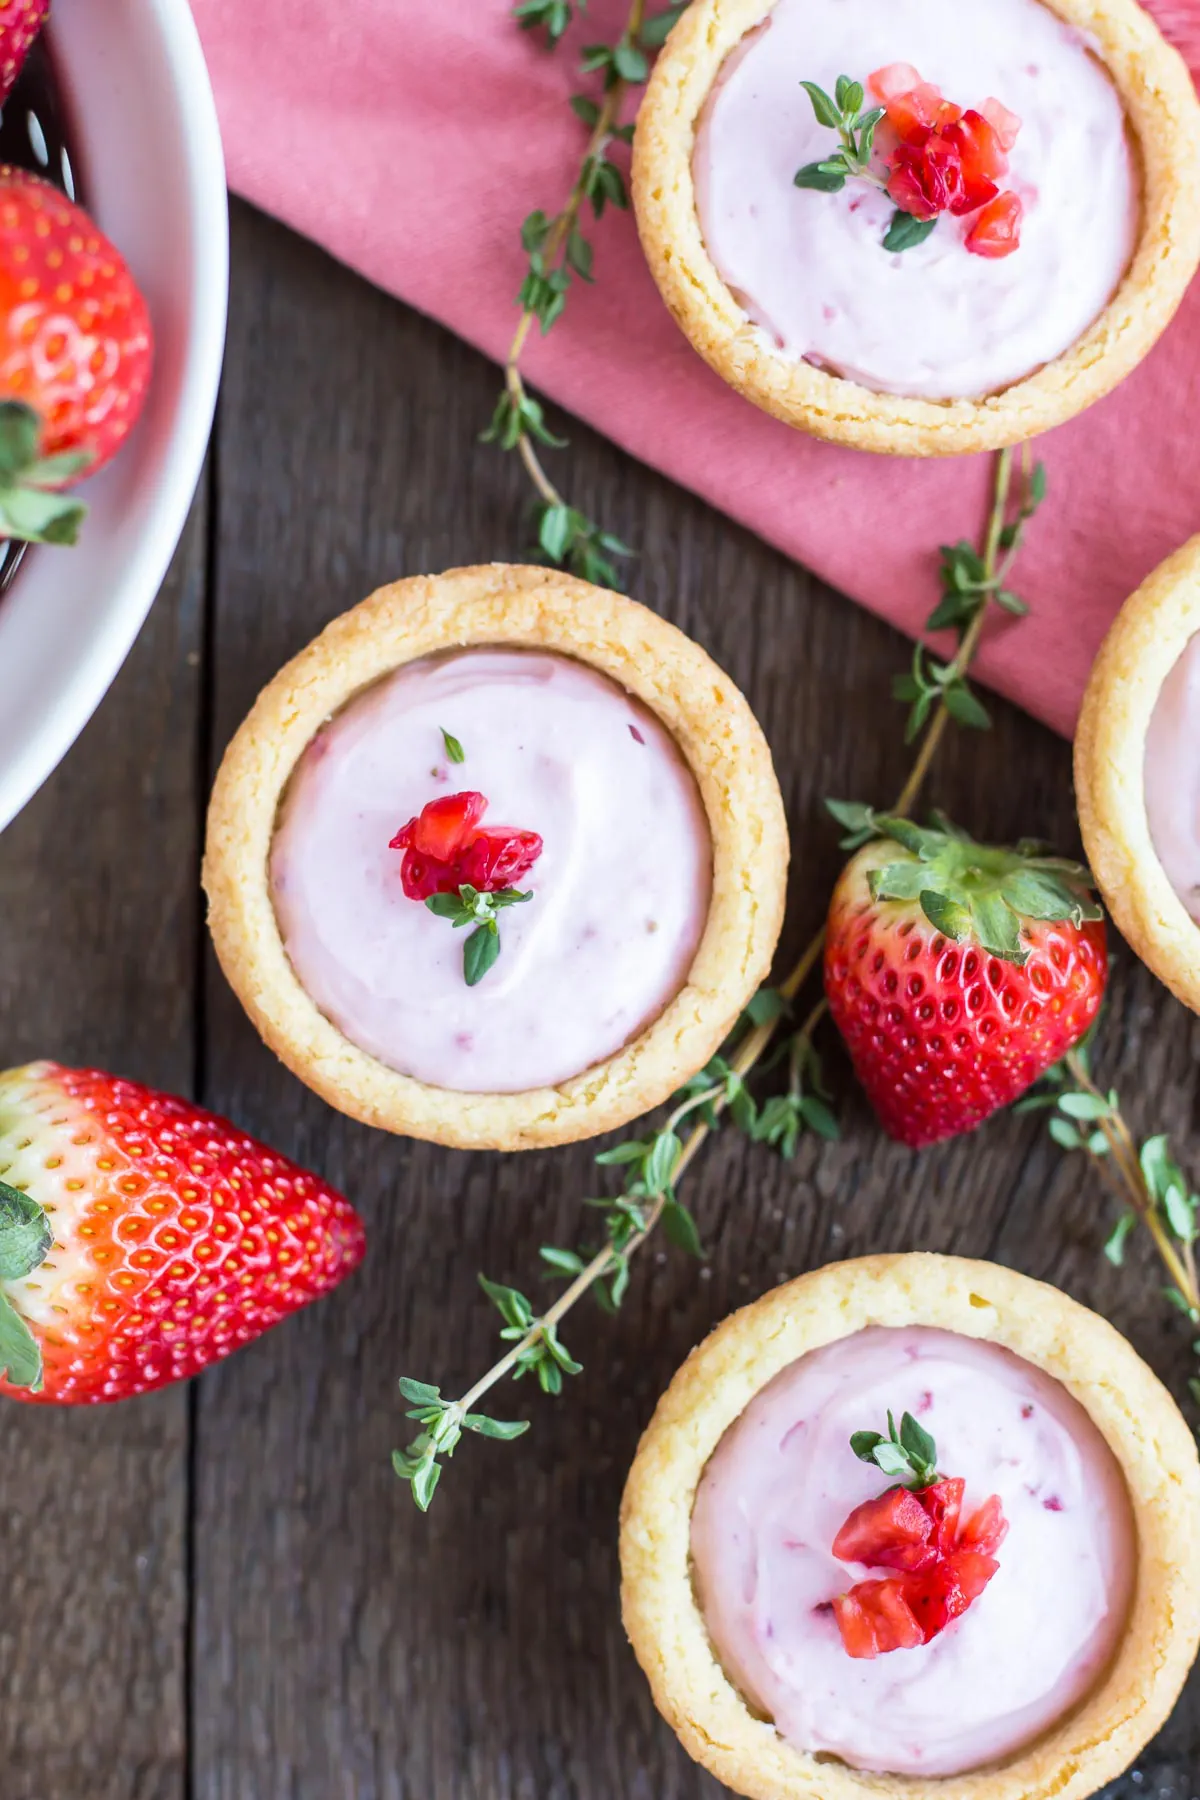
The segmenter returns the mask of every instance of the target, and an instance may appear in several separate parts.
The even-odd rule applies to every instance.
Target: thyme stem
[[[521,1372],[538,1345],[552,1340],[556,1327],[591,1288],[616,1273],[654,1232],[673,1197],[674,1187],[700,1150],[729,1101],[724,1082],[687,1097],[671,1112],[663,1131],[671,1134],[692,1112],[708,1108],[710,1117],[695,1120],[677,1151],[672,1164],[648,1198],[640,1226],[618,1246],[607,1244],[579,1269],[567,1287],[457,1402],[438,1402],[459,1426],[472,1407],[507,1374]],[[982,555],[985,579],[991,592],[997,587],[1000,549],[1009,504],[1013,455],[1007,448],[999,453]],[[892,811],[904,816],[915,806],[952,713],[943,699],[929,718],[914,765]],[[727,1059],[733,1075],[744,1078],[762,1058],[780,1028],[778,1017],[751,1027]],[[812,937],[779,989],[785,1002],[796,999],[822,956],[824,929]],[[990,607],[984,603],[966,629],[951,668],[956,677],[965,674],[973,661]],[[828,1008],[824,996],[817,999],[793,1039],[790,1058],[793,1072],[801,1066],[806,1048]],[[523,315],[506,368],[511,390],[520,380],[517,361],[529,329],[531,314]],[[597,121],[592,142],[599,142],[614,118],[616,101]],[[1175,1258],[1171,1268],[1186,1295],[1195,1291],[1186,1287],[1186,1273]],[[542,471],[530,445],[531,468],[536,484]],[[631,30],[640,19],[640,5],[631,11]],[[1144,1207],[1139,1208],[1153,1231],[1155,1223]],[[1174,1255],[1164,1238],[1160,1246],[1166,1256]],[[1011,563],[1015,542],[1003,566]],[[571,198],[577,206],[578,185]]]

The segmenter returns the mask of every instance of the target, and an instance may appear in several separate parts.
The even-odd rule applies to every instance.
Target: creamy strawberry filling
[[[1146,741],[1144,783],[1148,819],[1154,844],[1166,875],[1193,919],[1200,925],[1200,752],[1200,634],[1192,638],[1168,675],[1155,706]]]
[[[670,735],[653,714],[596,671],[561,655],[487,649],[425,659],[382,681],[332,718],[304,754],[285,797],[271,857],[272,894],[284,942],[299,980],[320,1009],[355,1043],[399,1071],[436,1086],[471,1092],[514,1092],[565,1081],[616,1051],[660,1013],[684,984],[709,912],[712,855],[706,817],[691,773]],[[491,912],[459,884],[513,896],[517,880],[524,896],[494,919],[501,949],[472,984],[464,978],[465,944]],[[453,842],[437,840],[439,810],[454,818]]]
[[[690,1542],[697,1591],[716,1654],[747,1700],[799,1749],[836,1755],[859,1769],[900,1774],[946,1775],[968,1771],[1020,1749],[1077,1704],[1093,1686],[1114,1654],[1127,1612],[1135,1567],[1135,1534],[1125,1484],[1111,1452],[1081,1407],[1049,1376],[995,1345],[928,1328],[868,1329],[800,1359],[765,1387],[726,1434],[705,1471],[695,1502]],[[896,1609],[867,1593],[869,1623],[893,1632],[880,1643],[862,1640],[862,1620],[838,1621],[843,1596],[905,1567],[917,1570],[903,1617],[927,1618],[917,1586],[936,1573],[916,1554],[878,1562],[883,1529],[873,1510],[849,1529],[857,1507],[879,1499],[882,1475],[850,1449],[851,1436],[889,1409],[909,1411],[936,1440],[938,1455],[962,1486],[949,1554],[974,1558],[963,1570],[969,1594],[958,1616],[942,1620],[929,1642],[894,1648]],[[892,1532],[914,1545],[920,1535],[898,1506]],[[849,1562],[857,1533],[872,1561]]]
[[[701,226],[712,261],[750,318],[784,351],[879,391],[933,398],[975,397],[1002,389],[1066,350],[1096,318],[1117,288],[1134,248],[1139,208],[1138,180],[1119,95],[1085,40],[1036,0],[990,0],[986,9],[951,0],[779,0],[766,21],[728,58],[700,120],[693,165]],[[859,179],[832,193],[796,188],[796,171],[829,155],[834,135],[816,118],[802,79],[834,92],[839,74],[866,75],[894,64],[909,65],[962,107],[983,112],[996,95],[1020,123],[992,211],[943,216],[927,238],[896,254],[882,247],[897,197]],[[909,201],[930,177],[922,165],[907,188]],[[1019,250],[1005,254],[1013,224],[1019,226]]]

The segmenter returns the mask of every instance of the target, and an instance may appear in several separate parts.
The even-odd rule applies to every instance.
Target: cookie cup
[[[810,435],[869,451],[906,456],[955,455],[998,448],[1030,439],[1069,419],[1111,391],[1144,358],[1174,314],[1200,259],[1200,108],[1187,66],[1135,0],[1043,0],[1043,5],[1088,36],[1120,94],[1136,145],[1142,178],[1142,226],[1131,264],[1106,309],[1072,346],[1029,376],[984,399],[934,400],[881,393],[778,352],[765,332],[751,322],[712,262],[703,239],[692,171],[693,150],[700,113],[727,56],[771,11],[776,0],[695,0],[675,26],[656,64],[639,110],[633,160],[633,198],[643,249],[664,301],[693,346],[728,384],[765,411]]]
[[[705,653],[679,630],[632,600],[549,569],[493,564],[395,582],[335,620],[267,685],[228,747],[211,796],[203,872],[213,944],[227,978],[265,1042],[298,1077],[336,1108],[370,1125],[459,1147],[513,1150],[591,1137],[624,1124],[659,1104],[707,1062],[769,970],[784,909],[789,844],[783,806],[766,741],[742,694]],[[293,770],[318,730],[350,700],[403,665],[438,652],[471,647],[535,648],[576,659],[598,670],[649,707],[671,733],[693,773],[706,814],[713,853],[712,893],[706,925],[684,986],[657,1017],[624,1048],[559,1086],[509,1094],[467,1093],[429,1085],[402,1074],[355,1045],[319,1010],[298,979],[283,943],[270,892],[269,860],[279,808]]]
[[[1083,1800],[1124,1769],[1164,1722],[1182,1686],[1200,1639],[1200,1466],[1193,1437],[1164,1387],[1110,1324],[1051,1287],[989,1263],[914,1253],[876,1256],[826,1267],[781,1286],[725,1320],[688,1358],[663,1396],[638,1449],[622,1502],[620,1544],[624,1624],[658,1707],[691,1755],[737,1793],[759,1800]],[[689,1551],[691,1515],[701,1475],[723,1435],[764,1385],[799,1357],[869,1326],[932,1326],[1002,1345],[1058,1380],[1089,1413],[1125,1473],[1137,1533],[1138,1567],[1127,1628],[1115,1661],[1087,1700],[1024,1752],[966,1774],[943,1777],[891,1776],[857,1771],[834,1757],[795,1749],[749,1707],[716,1658],[693,1587]]]
[[[1126,602],[1110,630],[1092,670],[1076,731],[1074,765],[1078,812],[1086,854],[1105,903],[1121,933],[1144,963],[1191,1009],[1200,1013],[1200,932],[1166,875],[1151,836],[1145,794],[1146,738],[1162,686],[1191,639],[1200,629],[1200,536],[1196,536],[1159,566]]]

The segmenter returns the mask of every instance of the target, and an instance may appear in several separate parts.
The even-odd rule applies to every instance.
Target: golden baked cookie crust
[[[297,1076],[339,1110],[384,1129],[462,1147],[514,1150],[598,1135],[651,1110],[707,1062],[769,969],[783,915],[789,853],[784,811],[767,743],[743,695],[700,648],[672,625],[633,601],[550,569],[492,564],[403,580],[381,589],[332,623],[267,685],[227,749],[211,796],[203,874],[212,938],[224,972],[265,1042]],[[293,971],[280,934],[269,888],[269,855],[281,798],[299,758],[321,725],[359,692],[404,664],[435,652],[471,646],[533,647],[574,657],[604,673],[652,709],[672,733],[693,772],[707,816],[714,856],[711,910],[685,986],[648,1027],[624,1049],[560,1086],[504,1095],[456,1093],[403,1076],[354,1045],[313,1003]]]
[[[644,253],[667,306],[694,347],[728,383],[768,413],[817,437],[876,452],[908,456],[950,455],[998,448],[1032,438],[1080,412],[1113,389],[1142,360],[1171,319],[1200,260],[1200,108],[1188,68],[1135,0],[1041,0],[1054,12],[1092,38],[1121,96],[1139,148],[1143,182],[1141,235],[1130,267],[1105,311],[1072,347],[1033,374],[986,399],[939,401],[880,393],[780,353],[742,310],[707,254],[699,221],[691,166],[696,123],[726,55],[767,16],[776,0],[695,0],[675,26],[656,64],[639,110],[633,157],[633,198]]]
[[[1086,854],[1104,900],[1118,928],[1144,963],[1189,1007],[1200,1013],[1200,932],[1166,875],[1151,837],[1145,798],[1145,752],[1148,729],[1162,686],[1192,636],[1200,631],[1200,538],[1196,536],[1158,567],[1122,607],[1093,666],[1076,731],[1074,761],[1078,813]]]
[[[1113,1326],[1053,1288],[992,1264],[914,1253],[875,1256],[827,1267],[779,1287],[726,1319],[688,1358],[663,1396],[639,1446],[622,1502],[620,1543],[624,1624],[659,1709],[693,1757],[738,1793],[757,1800],[1059,1800],[1083,1800],[1127,1767],[1165,1720],[1182,1686],[1200,1639],[1200,1465],[1192,1435],[1165,1389]],[[871,1774],[797,1750],[749,1708],[716,1659],[692,1586],[689,1548],[692,1507],[702,1472],[724,1433],[768,1381],[800,1356],[869,1326],[934,1326],[1003,1345],[1058,1379],[1087,1410],[1125,1471],[1138,1538],[1139,1566],[1126,1636],[1108,1675],[1081,1706],[1027,1750],[978,1772],[939,1778]]]

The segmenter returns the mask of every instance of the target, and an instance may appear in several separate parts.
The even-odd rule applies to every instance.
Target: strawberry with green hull
[[[827,1000],[855,1070],[886,1132],[915,1148],[972,1130],[997,1109],[1011,1104],[1085,1036],[1099,1013],[1107,978],[1106,933],[1087,871],[1079,864],[1041,855],[1029,845],[1010,850],[981,846],[950,825],[929,830],[846,803],[830,803],[835,816],[852,830],[848,845],[870,838],[846,866],[834,891],[827,923],[824,968]]]
[[[348,1202],[312,1174],[191,1103],[103,1073],[39,1062],[0,1074],[0,1368],[6,1369],[0,1389],[18,1399],[74,1404],[118,1400],[194,1375],[337,1285],[362,1260],[364,1228]]]
[[[24,64],[26,57],[48,14],[50,0],[0,0],[0,104],[6,101]]]
[[[147,306],[120,254],[81,208],[44,180],[16,168],[0,166],[0,535],[33,541],[74,543],[86,508],[60,490],[102,468],[121,447],[142,409],[151,376],[154,342]]]

